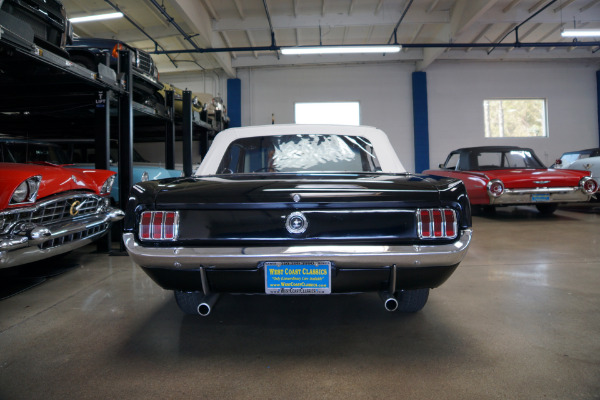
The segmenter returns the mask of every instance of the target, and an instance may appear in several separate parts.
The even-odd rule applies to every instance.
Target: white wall
[[[515,145],[532,148],[546,165],[551,165],[563,152],[598,146],[598,119],[596,85],[596,72],[600,67],[600,61],[589,63],[583,61],[539,62],[461,62],[441,61],[433,64],[427,71],[430,142],[430,162],[433,167],[444,161],[450,151],[460,147],[486,145]],[[547,100],[548,123],[548,138],[484,138],[483,100],[495,98],[543,98]]]
[[[484,145],[517,145],[533,148],[541,159],[549,166],[562,152],[598,146],[598,123],[596,91],[596,71],[600,69],[600,61],[488,62],[439,60],[427,69],[430,142],[430,163],[432,168],[443,162],[450,151],[460,147]],[[238,76],[242,83],[242,126],[269,124],[274,113],[276,123],[294,123],[294,102],[325,101],[359,101],[361,108],[361,124],[378,127],[388,134],[396,152],[407,169],[414,172],[414,153],[411,76],[415,64],[397,61],[368,64],[253,68],[238,68]],[[534,98],[547,99],[549,138],[484,138],[483,100],[497,98]],[[196,91],[227,90],[224,76],[196,75],[173,76],[165,81]]]
[[[414,165],[411,75],[413,68],[411,64],[391,63],[372,64],[246,69],[238,69],[238,77],[241,81],[242,101],[242,126],[270,124],[273,113],[276,123],[294,123],[294,102],[359,101],[361,110],[360,120],[362,125],[376,126],[388,134],[396,152],[407,169],[412,170]]]

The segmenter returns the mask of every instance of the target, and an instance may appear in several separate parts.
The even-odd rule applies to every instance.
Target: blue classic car
[[[69,164],[73,164],[78,167],[92,167],[95,163],[96,148],[94,139],[52,139],[51,141],[61,147],[67,158]],[[153,163],[145,159],[134,149],[133,152],[133,183],[141,182],[145,181],[183,176],[182,170],[176,170],[167,169],[157,163]],[[109,169],[118,173],[118,143],[115,139],[110,141],[110,164]],[[111,195],[115,202],[118,202],[119,197],[118,174]]]
[[[78,168],[95,168],[95,142],[91,139],[62,139],[52,140],[53,143],[42,141],[34,141],[17,138],[0,138],[0,161],[17,163],[36,162],[47,162],[59,165],[71,164]],[[133,183],[151,180],[183,176],[182,170],[170,170],[145,160],[141,155],[134,150],[133,157]],[[118,172],[118,165],[116,161],[118,157],[118,145],[116,141],[111,141],[109,170]],[[119,195],[118,176],[117,174],[111,195],[114,204],[118,203]]]

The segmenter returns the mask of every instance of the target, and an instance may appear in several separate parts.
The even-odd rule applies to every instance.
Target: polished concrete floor
[[[553,217],[540,217],[533,208],[503,208],[494,215],[474,216],[474,240],[467,256],[453,276],[439,288],[432,291],[427,305],[420,313],[409,315],[385,312],[377,294],[322,297],[222,296],[211,315],[205,318],[182,315],[171,294],[157,287],[128,257],[93,254],[93,246],[73,253],[61,261],[61,266],[75,266],[33,288],[0,301],[0,399],[233,399],[341,399],[600,399],[600,213],[560,210]]]

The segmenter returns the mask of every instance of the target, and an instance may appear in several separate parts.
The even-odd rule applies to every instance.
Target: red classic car
[[[590,177],[590,172],[582,171],[547,169],[531,149],[512,146],[488,146],[456,149],[449,154],[444,164],[440,164],[440,170],[427,170],[422,173],[461,179],[465,183],[471,204],[492,207],[514,205],[535,205],[542,214],[550,215],[555,211],[560,203],[589,201],[598,189],[597,183]]]
[[[0,269],[17,266],[64,253],[87,244],[103,235],[109,228],[111,221],[121,220],[124,215],[122,211],[111,207],[109,197],[115,173],[110,171],[72,168],[46,163],[32,164],[0,163]]]

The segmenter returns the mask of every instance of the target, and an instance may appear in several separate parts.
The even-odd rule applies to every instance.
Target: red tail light
[[[139,233],[141,240],[176,240],[178,236],[178,230],[179,216],[178,212],[147,211],[142,213],[140,220]]]
[[[450,209],[422,209],[417,211],[417,227],[419,239],[452,239],[457,237],[458,232],[456,214],[454,210]]]

